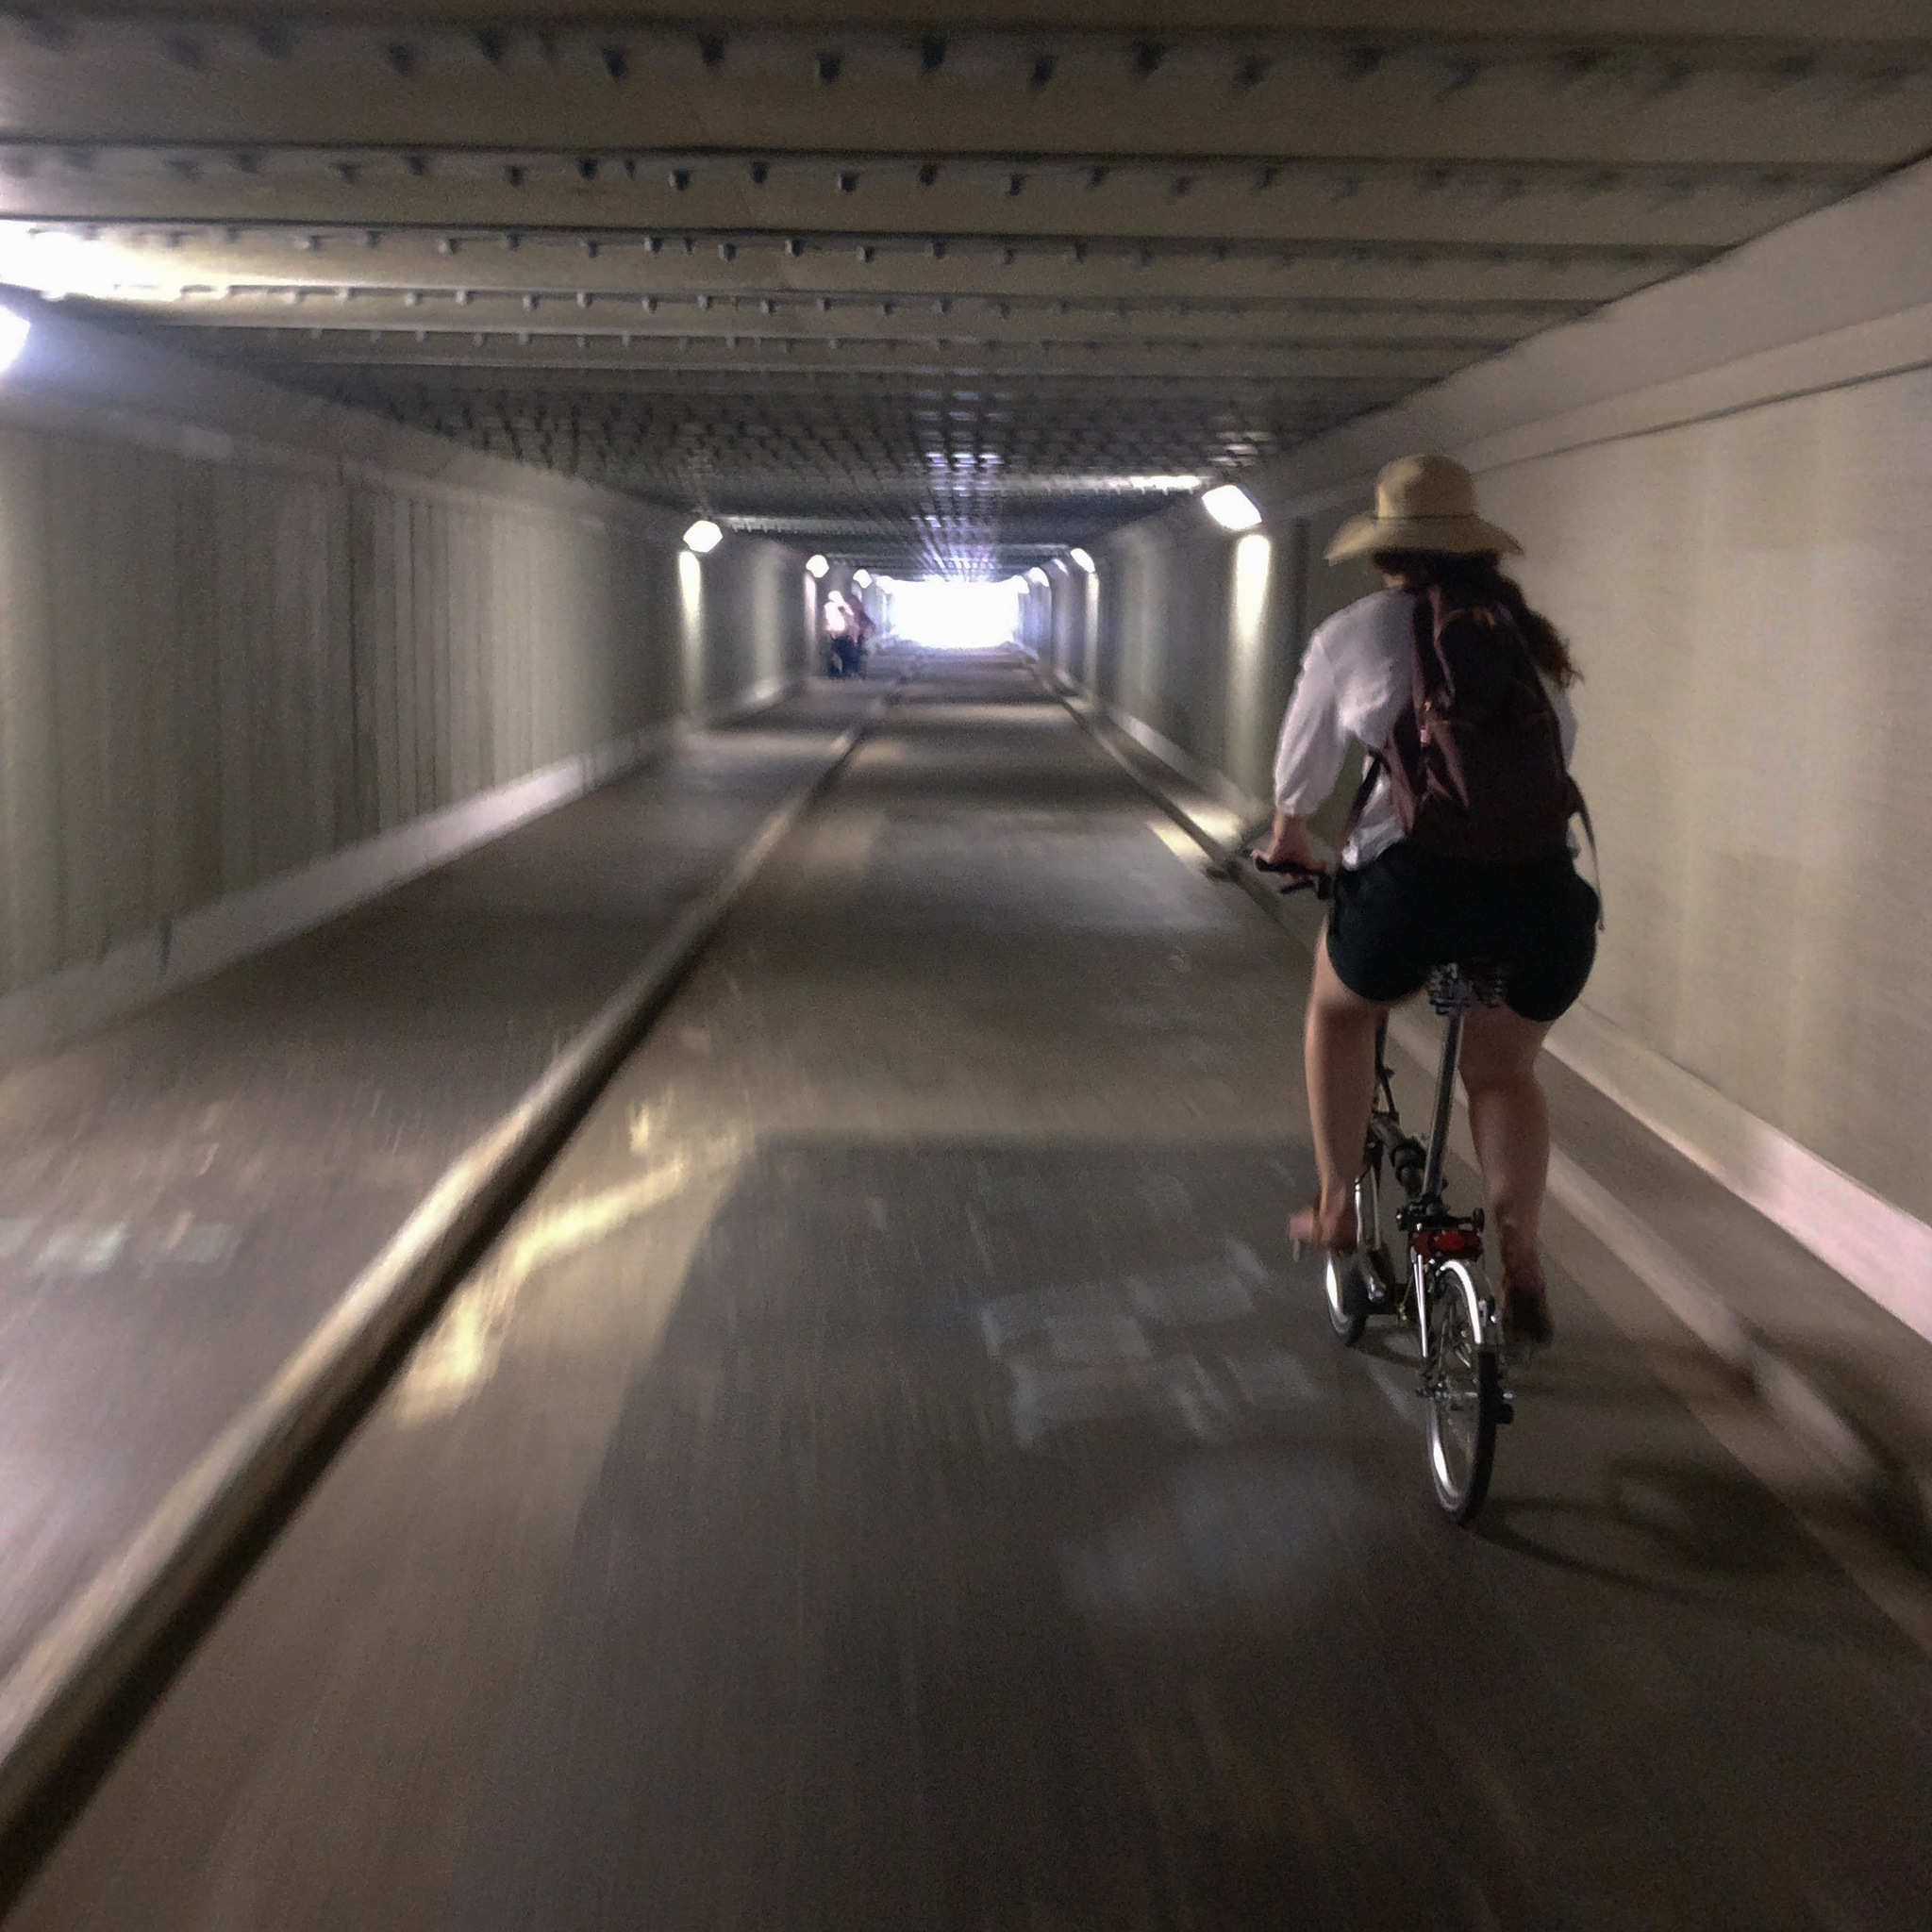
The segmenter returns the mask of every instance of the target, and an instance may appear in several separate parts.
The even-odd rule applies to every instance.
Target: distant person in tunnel
[[[1505,1003],[1470,1013],[1459,1067],[1501,1261],[1505,1324],[1519,1341],[1548,1341],[1553,1330],[1536,1238],[1549,1158],[1548,1114],[1533,1064],[1552,1024],[1579,995],[1593,963],[1599,899],[1575,870],[1569,824],[1583,803],[1568,773],[1576,727],[1568,691],[1578,676],[1563,639],[1498,565],[1522,546],[1477,514],[1474,479],[1448,457],[1424,453],[1388,465],[1378,477],[1375,512],[1352,519],[1327,549],[1330,563],[1367,555],[1387,586],[1329,618],[1310,638],[1279,738],[1273,831],[1255,856],[1269,864],[1319,868],[1307,820],[1332,792],[1352,741],[1366,751],[1363,776],[1342,829],[1329,920],[1317,954],[1306,1025],[1307,1077],[1320,1193],[1289,1222],[1291,1238],[1351,1254],[1358,1240],[1353,1194],[1371,1109],[1376,1028],[1389,1009],[1421,991],[1436,964],[1482,960],[1502,972]]]
[[[835,589],[825,599],[824,621],[827,675],[834,677],[862,675],[866,641],[872,628],[871,619],[861,606]]]

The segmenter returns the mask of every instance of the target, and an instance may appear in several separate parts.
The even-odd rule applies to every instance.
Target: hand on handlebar
[[[1304,866],[1291,860],[1273,864],[1257,852],[1249,855],[1257,870],[1265,874],[1286,875],[1289,881],[1280,888],[1284,894],[1306,891],[1313,891],[1319,899],[1325,900],[1331,896],[1333,882],[1331,874],[1324,868]]]
[[[1301,821],[1286,813],[1276,813],[1270,834],[1248,854],[1259,872],[1288,875],[1291,882],[1282,889],[1285,892],[1309,889],[1324,899],[1327,895],[1331,878],[1319,858]]]

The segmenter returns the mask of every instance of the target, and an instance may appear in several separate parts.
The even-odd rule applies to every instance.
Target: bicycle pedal
[[[1513,1396],[1505,1393],[1500,1399],[1497,1420],[1499,1424],[1507,1424],[1513,1423],[1514,1417]]]

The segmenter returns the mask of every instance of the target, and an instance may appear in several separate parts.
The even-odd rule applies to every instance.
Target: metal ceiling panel
[[[1002,569],[1062,548],[1837,199],[1932,150],[1932,38],[1922,7],[1857,0],[1825,18],[1797,0],[1607,0],[1540,9],[1533,33],[1505,0],[1347,0],[1299,8],[1209,0],[1175,23],[1105,1],[980,8],[970,25],[935,24],[908,6],[716,5],[683,22],[548,6],[375,4],[265,16],[242,4],[19,11],[0,21],[0,277],[70,298],[205,354],[488,450],[874,562]]]

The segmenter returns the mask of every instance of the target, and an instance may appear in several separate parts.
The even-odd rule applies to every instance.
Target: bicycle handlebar
[[[1290,881],[1279,889],[1285,895],[1304,891],[1313,891],[1319,900],[1326,900],[1332,895],[1333,876],[1327,870],[1319,867],[1309,868],[1290,860],[1276,865],[1264,860],[1257,854],[1251,852],[1247,855],[1259,873],[1275,875],[1285,875]]]

